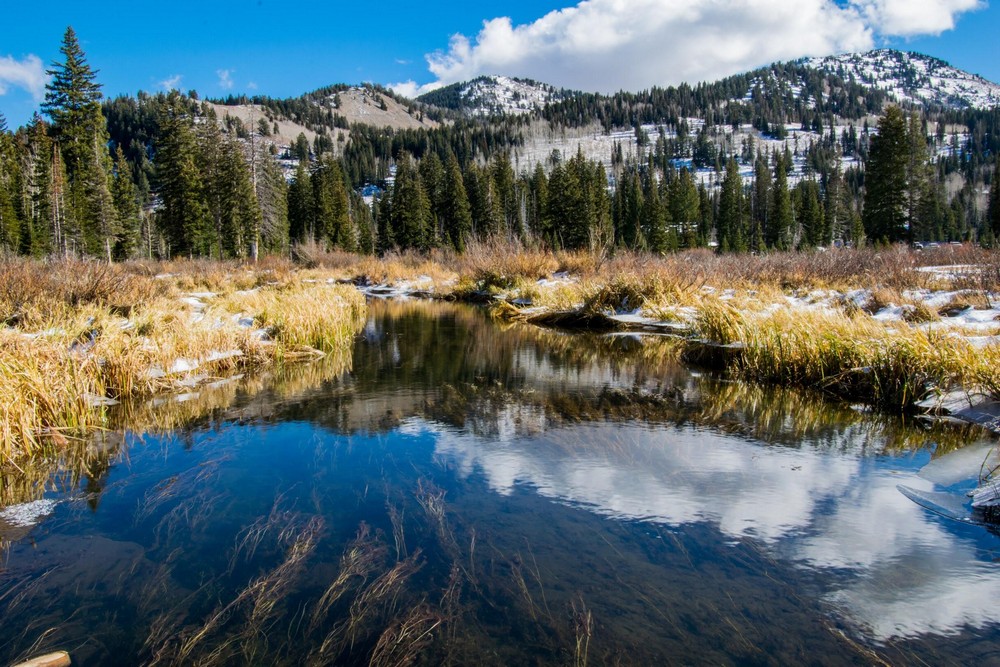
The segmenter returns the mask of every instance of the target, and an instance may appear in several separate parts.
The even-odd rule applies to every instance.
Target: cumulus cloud
[[[846,3],[829,0],[585,0],[572,7],[553,11],[531,23],[515,26],[507,16],[484,21],[482,30],[472,39],[460,34],[452,36],[448,49],[426,56],[435,81],[421,86],[412,81],[391,85],[399,93],[413,95],[485,74],[503,74],[528,77],[563,87],[602,92],[711,80],[775,61],[872,48],[877,37],[935,34],[953,28],[957,15],[981,7],[980,0],[851,0]]]
[[[231,77],[233,71],[228,69],[221,69],[216,71],[218,78],[218,83],[219,87],[225,90],[233,89],[234,83]]]
[[[182,79],[182,75],[178,74],[175,74],[159,82],[158,85],[167,91],[179,89]]]
[[[48,76],[40,58],[34,55],[29,55],[19,61],[10,56],[0,57],[0,95],[6,94],[12,85],[21,88],[29,92],[36,101],[44,99],[45,86],[48,80]]]
[[[878,27],[883,34],[907,37],[924,34],[937,34],[954,28],[956,17],[962,13],[982,8],[985,4],[978,0],[855,0],[855,5],[869,22]]]

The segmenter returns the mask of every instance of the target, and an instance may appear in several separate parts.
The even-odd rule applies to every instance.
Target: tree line
[[[303,135],[283,152],[268,137],[278,112],[307,113],[318,126],[331,119],[314,105],[266,105],[259,119],[221,118],[195,94],[165,93],[105,100],[72,28],[63,36],[62,61],[53,64],[42,113],[14,132],[0,119],[0,245],[7,253],[85,255],[113,260],[134,257],[256,257],[262,253],[285,253],[293,244],[311,242],[347,251],[366,253],[445,247],[461,252],[472,240],[494,238],[553,248],[622,248],[661,253],[713,245],[722,253],[925,240],[975,240],[992,245],[1000,234],[1000,180],[994,177],[997,112],[953,112],[929,132],[928,117],[888,105],[873,129],[864,120],[839,133],[821,105],[811,109],[808,145],[766,149],[747,136],[738,147],[720,139],[720,127],[707,122],[692,133],[685,119],[694,106],[726,98],[756,80],[750,96],[774,104],[762,72],[728,79],[714,87],[681,88],[649,92],[649,105],[623,94],[601,101],[613,122],[635,122],[638,152],[628,159],[618,144],[605,165],[578,152],[565,157],[557,152],[517,174],[510,157],[522,142],[523,118],[483,123],[457,120],[440,128],[398,131],[354,124],[343,143],[321,131],[311,143]],[[552,117],[589,113],[585,96],[549,107]],[[649,137],[638,122],[653,119],[662,125],[657,137]],[[967,141],[948,131],[962,121],[970,129]],[[985,186],[991,194],[983,211],[976,193]],[[360,185],[378,183],[373,196],[362,197]],[[334,96],[343,89],[333,86],[314,95]]]

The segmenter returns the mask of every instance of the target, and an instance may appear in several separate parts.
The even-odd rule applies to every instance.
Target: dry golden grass
[[[301,280],[286,261],[274,260],[249,269],[232,263],[190,262],[109,266],[91,262],[38,262],[12,260],[0,264],[0,311],[6,315],[7,328],[0,330],[0,455],[11,461],[41,449],[47,443],[61,444],[68,436],[105,423],[101,402],[151,393],[175,386],[195,373],[209,379],[278,360],[329,354],[346,357],[354,334],[361,328],[366,308],[363,297],[353,287]],[[188,304],[178,298],[192,288],[221,295]],[[250,319],[258,331],[244,325]]]
[[[749,381],[814,388],[849,400],[861,400],[895,410],[906,410],[932,390],[945,390],[958,386],[985,385],[992,372],[995,350],[983,355],[962,338],[918,329],[892,330],[870,319],[833,312],[780,310],[768,316],[746,316],[724,303],[701,311],[697,323],[699,333],[703,338],[722,344],[741,343],[743,347],[730,368],[735,376]]]

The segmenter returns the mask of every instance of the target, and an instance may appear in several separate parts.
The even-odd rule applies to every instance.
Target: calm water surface
[[[968,433],[938,432],[825,404],[803,395],[723,383],[672,362],[658,338],[574,336],[522,327],[503,329],[476,310],[434,303],[378,303],[355,345],[350,371],[332,361],[180,396],[165,405],[128,406],[113,417],[126,426],[153,423],[152,432],[106,433],[75,460],[3,481],[0,517],[0,664],[49,650],[67,649],[80,665],[184,664],[486,664],[893,665],[1000,664],[1000,633],[994,606],[1000,597],[999,538],[984,530],[938,519],[901,496],[895,485],[963,488],[989,446]]]

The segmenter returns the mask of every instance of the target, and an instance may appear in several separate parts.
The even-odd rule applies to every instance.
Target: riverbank
[[[598,331],[645,332],[673,341],[660,352],[719,369],[740,381],[802,387],[892,411],[964,412],[965,419],[993,425],[989,411],[972,413],[979,404],[1000,400],[1000,253],[963,246],[916,252],[903,248],[761,255],[721,255],[700,251],[657,257],[636,254],[548,253],[495,242],[473,246],[464,254],[402,254],[376,258],[308,249],[295,262],[271,257],[253,266],[211,261],[141,262],[110,266],[93,262],[7,260],[0,265],[0,412],[4,458],[10,463],[89,429],[106,425],[106,408],[118,401],[214,384],[274,363],[346,352],[364,319],[365,297],[422,297],[489,303],[495,318]]]
[[[434,262],[412,256],[391,257],[373,270],[361,265],[350,278],[374,295],[418,295],[490,303],[495,317],[541,325],[600,331],[634,331],[675,337],[677,353],[690,361],[724,370],[733,380],[809,388],[847,401],[865,403],[890,411],[962,412],[969,419],[974,407],[1000,398],[1000,253],[967,246],[948,246],[920,253],[903,247],[751,256],[691,252],[662,257],[627,254],[612,257],[582,253],[542,253],[495,245],[474,247],[463,257]],[[993,427],[991,414],[979,412],[974,421]]]
[[[120,401],[141,396],[181,391],[226,380],[254,369],[296,359],[345,354],[364,320],[365,300],[354,288],[295,271],[285,261],[251,267],[209,262],[110,265],[74,261],[42,262],[7,260],[0,265],[0,366],[0,454],[10,465],[92,429],[105,426],[106,409]]]

